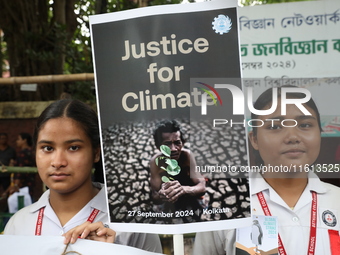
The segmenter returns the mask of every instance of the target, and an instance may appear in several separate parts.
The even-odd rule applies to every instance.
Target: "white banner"
[[[69,244],[66,250],[66,245],[63,242],[65,237],[57,236],[22,236],[4,235],[0,235],[0,240],[1,254],[6,255],[38,255],[36,254],[45,255],[52,255],[75,254],[87,255],[108,254],[118,254],[141,255],[155,255],[158,253],[149,252],[128,246],[81,239],[77,240],[75,244]]]
[[[271,4],[239,8],[239,22],[243,78],[263,78],[267,76],[275,78],[286,76],[295,78],[300,77],[332,77],[339,76],[340,56],[340,1],[322,0],[324,1],[311,1],[275,4]]]

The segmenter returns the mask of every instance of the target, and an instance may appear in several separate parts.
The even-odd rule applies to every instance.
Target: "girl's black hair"
[[[260,95],[257,99],[254,104],[254,108],[258,110],[261,110],[272,103],[273,99],[273,88],[269,88]],[[311,98],[308,102],[304,103],[306,105],[311,108],[315,112],[317,119],[318,125],[321,133],[322,130],[320,116],[320,114],[316,105],[313,99]],[[305,94],[297,92],[291,92],[287,93],[287,98],[294,99],[296,99],[305,98]],[[260,155],[258,150],[253,149],[253,152],[255,157],[255,161],[256,165],[263,165],[264,163]],[[296,88],[296,86],[286,85],[285,86],[279,87],[277,89],[277,98],[280,99],[281,97],[281,88],[288,87]],[[257,128],[253,126],[252,130],[255,137],[257,134]],[[257,119],[258,115],[251,113],[251,119]]]
[[[41,129],[48,120],[53,119],[65,117],[72,119],[76,121],[80,124],[87,135],[90,139],[93,148],[97,148],[100,144],[99,130],[98,119],[96,112],[88,105],[78,100],[67,99],[63,99],[55,102],[50,105],[42,112],[37,121],[34,132],[33,137],[34,146],[36,146],[37,141],[39,133]]]
[[[97,149],[100,144],[100,140],[98,118],[96,112],[88,105],[78,100],[67,99],[63,99],[55,102],[50,105],[42,112],[37,121],[34,132],[33,137],[34,146],[36,146],[37,141],[38,137],[40,131],[48,120],[53,119],[65,117],[72,119],[76,121],[80,124],[87,135],[90,139],[93,149]],[[102,161],[100,157],[99,162],[94,163],[95,171],[93,177],[93,181],[100,182],[104,183],[104,177]]]
[[[33,144],[32,140],[32,136],[30,134],[26,133],[20,133],[19,136],[20,136],[22,140],[26,140],[27,144],[27,145],[31,147]]]

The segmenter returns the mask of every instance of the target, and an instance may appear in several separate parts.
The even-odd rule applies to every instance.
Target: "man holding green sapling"
[[[179,123],[175,120],[167,120],[159,123],[154,131],[154,139],[156,147],[160,150],[162,145],[168,146],[170,154],[161,152],[157,153],[151,158],[150,163],[151,178],[150,180],[152,192],[152,196],[155,204],[160,204],[164,203],[164,210],[169,211],[181,211],[202,209],[198,199],[204,195],[206,189],[205,184],[205,180],[200,174],[195,172],[196,163],[194,157],[188,149],[184,148],[185,139]],[[177,171],[175,175],[170,172],[165,170],[164,166],[160,163],[160,159],[168,158],[168,162],[176,160],[180,169]]]

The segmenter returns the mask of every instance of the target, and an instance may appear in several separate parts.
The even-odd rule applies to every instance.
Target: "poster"
[[[275,134],[278,138],[266,135],[272,147],[262,148],[262,155],[248,143],[249,163],[249,171],[254,172],[260,169],[262,173],[273,173],[274,178],[287,177],[305,177],[308,172],[314,173],[323,181],[339,186],[340,159],[339,112],[340,107],[339,102],[340,84],[338,67],[340,63],[339,54],[340,22],[339,1],[327,0],[262,5],[240,8],[239,13],[240,34],[243,77],[243,92],[249,97],[248,89],[253,92],[252,105],[266,89],[291,85],[308,90],[320,114],[321,139],[319,130],[311,137],[315,143],[306,145],[310,153],[316,153],[309,163],[301,160],[286,162],[282,161],[275,164],[268,160],[269,156],[275,160],[275,152],[283,151],[288,149],[283,149],[284,141],[279,131]],[[297,247],[306,247],[310,238],[305,239],[303,245],[302,240],[298,241],[286,234],[283,239],[287,249],[293,249],[287,253],[302,253],[293,250]],[[293,128],[286,128],[282,125],[291,125],[286,120],[292,118],[279,114],[268,114],[268,118],[274,117],[280,120],[272,125],[273,135],[276,130],[297,130]],[[238,231],[238,244],[243,244],[244,249],[256,246],[249,240],[249,232]],[[252,120],[249,109],[247,109],[248,132],[255,129],[251,126],[259,124]],[[258,189],[256,177],[250,179],[250,185],[252,190]],[[253,213],[260,207],[255,196],[252,202]],[[288,218],[282,214],[278,220],[278,224],[282,227]],[[331,212],[337,200],[328,201]],[[300,149],[306,140],[301,140],[301,136],[294,141],[300,142]],[[317,215],[327,215],[326,211],[320,208]],[[301,197],[297,204],[303,201],[308,201],[308,197]],[[333,228],[334,224],[333,215],[329,219]],[[261,251],[267,251],[274,247],[262,249],[258,247]],[[321,224],[327,222],[325,218],[320,220]],[[299,121],[300,131],[304,127]],[[264,159],[267,155],[267,161],[264,165]],[[261,252],[261,254],[268,254],[268,252]]]
[[[224,95],[227,91],[220,92],[218,100],[216,94],[212,93],[216,82],[231,84],[237,89],[242,90],[236,1],[213,1],[203,3],[160,6],[100,15],[90,16],[94,65],[101,130],[103,156],[111,224],[119,231],[134,231],[172,234],[232,228],[250,223],[249,186],[247,176],[229,171],[247,163],[245,128],[240,126],[233,128],[214,128],[213,118],[222,118],[221,114],[233,114],[228,106],[231,106],[230,95]],[[176,120],[182,128],[174,132],[160,132],[160,138],[154,139],[153,134],[160,122]],[[201,114],[204,107],[206,101],[208,114]],[[202,101],[203,95],[208,96]],[[244,118],[242,113],[238,118]]]
[[[67,246],[63,243],[65,238],[61,236],[24,236],[0,235],[1,254],[10,255],[20,255],[24,254],[28,255],[45,254],[53,255],[76,254],[80,255],[97,254],[118,254],[141,255],[156,255],[157,253],[150,252],[143,250],[127,246],[107,243],[83,239],[79,239],[76,243]]]
[[[308,89],[319,110],[322,130],[321,134],[322,140],[320,154],[316,162],[318,166],[318,175],[322,178],[332,178],[331,183],[340,184],[335,179],[339,177],[340,148],[340,122],[339,103],[340,81],[338,69],[340,62],[339,54],[340,22],[339,1],[327,0],[323,1],[315,1],[284,3],[239,8],[239,16],[243,86],[244,94],[249,89],[253,89],[253,103],[261,93],[270,88],[290,85]],[[249,147],[250,163],[254,165],[251,145]],[[250,120],[250,113],[247,108],[247,119]],[[248,126],[248,132],[252,127]]]
[[[237,229],[236,238],[236,255],[247,254],[255,254],[254,252],[261,254],[267,254],[271,255],[278,254],[278,223],[276,217],[268,216],[254,215],[252,225],[248,227],[242,228]]]

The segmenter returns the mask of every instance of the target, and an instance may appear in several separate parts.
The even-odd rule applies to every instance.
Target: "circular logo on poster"
[[[221,35],[229,32],[232,26],[232,24],[231,20],[228,16],[220,14],[220,15],[217,16],[219,17],[215,17],[213,22],[212,23],[213,26],[212,27],[215,32],[215,33],[219,33]]]
[[[334,213],[328,210],[327,210],[322,213],[322,219],[325,224],[330,227],[332,227],[336,226],[337,222],[337,221],[336,217]]]

